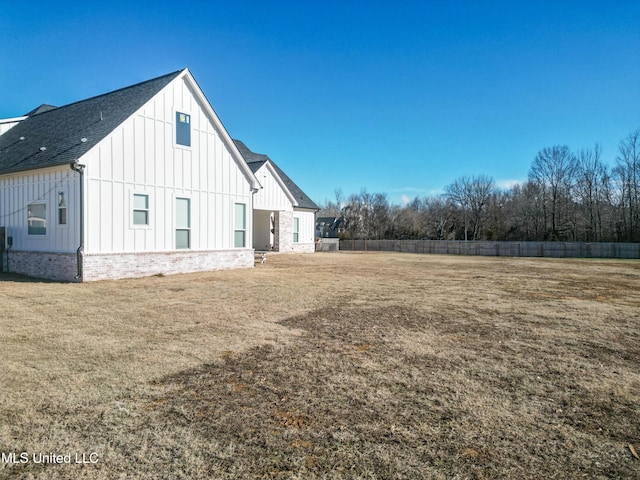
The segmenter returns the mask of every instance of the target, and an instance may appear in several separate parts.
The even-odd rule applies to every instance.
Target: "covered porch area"
[[[291,251],[293,244],[293,231],[291,227],[293,223],[293,212],[258,209],[253,209],[253,247],[256,252],[274,252]]]

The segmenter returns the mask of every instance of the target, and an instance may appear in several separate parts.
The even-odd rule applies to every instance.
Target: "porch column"
[[[279,211],[274,213],[275,232],[274,237],[274,250],[281,252],[291,252],[293,249],[293,211]]]

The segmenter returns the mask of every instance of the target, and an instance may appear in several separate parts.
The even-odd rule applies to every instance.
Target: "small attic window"
[[[191,145],[190,115],[180,112],[176,112],[176,144],[190,147]]]

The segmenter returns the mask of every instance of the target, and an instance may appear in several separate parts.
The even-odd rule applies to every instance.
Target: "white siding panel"
[[[94,159],[95,167],[99,172],[100,177],[107,180],[111,180],[113,175],[112,170],[112,165],[110,161],[111,156],[110,151],[111,146],[109,142],[105,144],[104,152],[98,152],[98,154]]]
[[[128,212],[125,211],[125,188],[123,183],[113,183],[113,195],[112,204],[113,208],[112,225],[111,223],[113,241],[112,246],[112,250],[91,250],[94,251],[106,252],[111,251],[127,251],[127,248],[130,248],[130,243],[125,243],[125,229],[124,218],[128,216]]]
[[[222,249],[224,244],[224,239],[223,235],[224,231],[224,225],[226,225],[223,212],[223,195],[218,192],[215,196],[215,202],[213,211],[214,219],[215,223],[217,227],[215,231],[215,244],[220,246]]]
[[[78,193],[77,184],[77,174],[65,166],[47,170],[0,176],[0,226],[7,227],[7,235],[13,237],[14,242],[13,250],[74,252],[79,242],[77,198]],[[45,204],[46,224],[46,235],[28,235],[27,208],[31,202]],[[64,191],[67,196],[67,225],[58,225],[58,191]]]
[[[173,249],[175,236],[174,205],[176,196],[191,198],[192,243],[190,249],[233,249],[233,204],[238,201],[246,204],[249,212],[252,196],[249,183],[221,138],[226,132],[218,132],[185,83],[181,80],[172,83],[136,114],[126,121],[94,149],[95,153],[84,158],[89,165],[87,175],[91,191],[87,193],[89,216],[99,215],[98,226],[90,220],[91,239],[87,243],[87,253],[102,253],[144,251],[165,251]],[[149,227],[133,226],[131,218],[131,201],[133,192],[147,192],[150,196],[150,223]],[[191,115],[191,148],[175,145],[175,111],[181,111]],[[251,242],[250,230],[247,241]],[[248,224],[253,219],[248,215]]]
[[[114,220],[122,214],[115,210],[117,202],[114,196],[114,188],[115,184],[112,182],[102,182],[102,186],[100,198],[100,237],[99,250],[104,251],[113,251],[116,240],[116,232],[118,229],[114,229]],[[92,216],[92,211],[89,211],[89,215]]]
[[[207,227],[207,239],[210,244],[216,244],[216,218],[215,214],[216,202],[216,195],[211,192],[207,192],[207,209],[205,219],[205,223]]]
[[[191,151],[183,151],[183,188],[189,190],[195,189],[194,188],[192,176],[192,155]]]
[[[217,139],[215,135],[208,134],[207,137],[207,143],[208,145],[206,158],[202,160],[206,163],[206,170],[207,180],[206,189],[209,191],[215,191],[215,167],[216,169],[215,160],[216,158],[215,151]]]
[[[221,192],[223,189],[223,172],[222,149],[222,142],[216,139],[215,144],[214,154],[215,172],[215,186],[214,190],[217,192]]]
[[[230,191],[229,174],[227,166],[227,161],[225,157],[225,152],[221,141],[219,148],[220,154],[218,158],[221,165],[220,182],[220,191]]]
[[[233,233],[234,225],[234,217],[232,209],[234,208],[233,203],[227,195],[222,196],[220,218],[223,225],[229,225],[229,230],[221,229],[221,238],[222,236],[221,248],[226,249],[231,248],[232,244]]]
[[[114,181],[124,181],[124,162],[121,160],[123,155],[123,146],[122,133],[121,129],[117,129],[111,137],[110,140],[110,145],[106,148],[100,147],[99,152],[101,157],[102,157],[112,165],[112,170],[113,174],[112,177]],[[105,143],[109,143],[109,142],[102,142]]]
[[[128,183],[134,182],[134,158],[134,140],[133,121],[126,121],[121,128],[122,134],[123,150],[121,160],[123,163],[123,180]]]
[[[314,212],[307,211],[294,209],[293,216],[300,218],[299,227],[299,243],[313,243],[315,240],[315,216]]]
[[[174,187],[181,189],[184,188],[183,173],[183,151],[180,149],[176,149],[174,156],[174,166],[173,179]]]
[[[258,191],[254,197],[254,208],[263,210],[282,211],[291,211],[293,208],[291,201],[265,164],[256,172],[256,176],[263,188]]]
[[[151,152],[145,151],[146,144],[145,117],[138,116],[134,118],[133,133],[135,140],[133,143],[133,149],[134,153],[132,158],[134,165],[134,183],[139,184],[145,183],[146,179],[146,160],[149,159],[149,163],[152,163],[153,156]]]
[[[166,181],[165,176],[166,171],[165,170],[166,166],[165,157],[165,150],[163,147],[163,141],[165,133],[165,123],[160,121],[154,121],[154,156],[153,161],[154,165],[155,183],[157,185],[164,185]]]
[[[145,166],[145,175],[144,182],[150,184],[157,184],[156,173],[155,125],[155,122],[153,118],[144,118],[144,125],[145,134],[144,153],[145,157],[142,160]]]

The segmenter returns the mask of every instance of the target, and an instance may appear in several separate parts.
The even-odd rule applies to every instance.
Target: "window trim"
[[[191,198],[182,196],[175,196],[174,199],[175,212],[174,217],[174,250],[188,250],[192,249],[192,241],[191,208]],[[178,225],[178,200],[186,200],[188,208],[187,217],[187,228]],[[180,230],[180,232],[186,231],[188,235],[188,245],[185,247],[178,247],[177,234]]]
[[[56,201],[56,226],[59,228],[67,228],[69,224],[69,196],[66,188],[62,188],[57,190]],[[60,222],[60,213],[63,208],[65,211],[65,222],[63,223]],[[64,207],[60,207],[60,195],[62,194],[65,201]]]
[[[175,147],[190,150],[193,144],[193,122],[192,124],[193,115],[189,112],[179,110],[175,108],[173,110],[173,138]],[[180,114],[188,116],[189,134],[189,145],[185,145],[178,142],[178,117]]]
[[[293,217],[293,243],[299,243],[300,223],[300,217]]]
[[[246,203],[238,202],[234,202],[234,207],[233,216],[234,214],[233,247],[236,248],[246,248],[247,242],[247,207]],[[243,212],[242,225],[240,228],[238,224],[237,209],[238,205],[243,207]],[[239,232],[243,234],[243,240],[242,245],[237,245],[236,236]]]
[[[47,238],[49,235],[49,229],[47,224],[48,202],[45,200],[37,199],[39,200],[27,201],[27,232],[28,238]],[[29,224],[30,218],[30,207],[33,205],[44,205],[44,233],[34,233],[30,232],[30,228]]]
[[[151,228],[151,209],[152,201],[150,193],[141,191],[131,191],[130,198],[130,224],[131,228],[140,229],[146,229]],[[147,215],[147,224],[141,224],[135,223],[135,211],[146,211]],[[147,209],[136,208],[135,200],[136,196],[146,196],[147,202]]]

